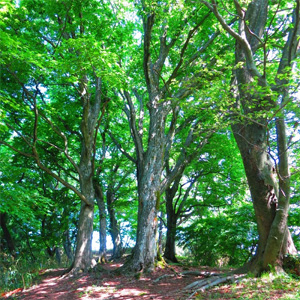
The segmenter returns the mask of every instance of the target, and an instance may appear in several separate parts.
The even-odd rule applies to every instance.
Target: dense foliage
[[[238,266],[248,262],[257,250],[261,233],[257,231],[258,209],[251,201],[255,196],[245,157],[257,148],[247,145],[254,127],[260,125],[262,146],[276,168],[275,176],[280,185],[278,199],[281,206],[287,193],[283,182],[280,164],[282,154],[278,140],[278,124],[282,119],[288,133],[285,139],[290,157],[290,209],[288,223],[296,249],[300,249],[299,138],[300,109],[299,104],[299,2],[277,1],[270,3],[262,31],[237,35],[244,20],[240,15],[248,9],[250,17],[253,1],[231,1],[217,11],[215,1],[100,1],[4,0],[0,8],[0,217],[0,273],[7,288],[15,287],[16,272],[22,273],[22,268],[11,268],[12,263],[40,261],[43,267],[56,257],[57,263],[66,265],[76,261],[84,270],[89,262],[80,260],[79,248],[86,240],[89,248],[92,230],[100,231],[101,259],[106,259],[106,234],[111,234],[114,258],[118,258],[134,241],[150,249],[149,257],[140,258],[136,246],[134,257],[146,265],[152,262],[153,254],[158,248],[170,260],[176,260],[174,250],[175,244],[185,250],[183,254],[202,264]],[[238,61],[239,49],[233,50],[243,39],[249,41],[252,53],[245,51],[245,61]],[[288,62],[283,69],[284,54],[290,38],[296,38],[298,50],[290,47]],[[238,74],[246,65],[254,79],[242,82]],[[259,173],[258,180],[270,198],[273,188]],[[243,134],[245,127],[251,128],[249,136]],[[142,242],[142,235],[149,237],[149,241]],[[92,224],[84,229],[86,219]],[[154,248],[151,239],[160,245]],[[295,27],[294,36],[289,32]],[[243,138],[246,150],[242,150]]]

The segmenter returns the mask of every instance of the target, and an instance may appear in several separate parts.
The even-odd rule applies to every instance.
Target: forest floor
[[[153,273],[147,275],[143,274],[138,278],[137,276],[119,275],[112,272],[122,265],[114,263],[108,263],[104,265],[98,265],[97,269],[86,274],[81,274],[75,277],[66,276],[62,276],[64,269],[54,269],[41,271],[39,281],[34,285],[27,289],[19,289],[2,295],[3,299],[32,300],[39,300],[43,299],[52,300],[74,300],[78,299],[87,300],[93,299],[106,300],[110,299],[129,300],[143,300],[147,299],[162,300],[211,299],[258,299],[262,300],[266,299],[270,300],[277,299],[300,299],[300,281],[290,279],[289,277],[256,279],[254,278],[248,278],[236,284],[224,284],[204,291],[200,291],[196,293],[191,297],[193,291],[183,289],[188,285],[203,278],[204,276],[182,275],[182,272],[213,272],[214,274],[223,273],[221,269],[202,267],[185,267],[176,265],[161,267],[157,267]]]

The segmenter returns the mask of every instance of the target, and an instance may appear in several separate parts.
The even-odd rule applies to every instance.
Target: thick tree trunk
[[[236,63],[241,65],[235,72],[237,85],[238,101],[242,107],[245,118],[232,126],[236,141],[240,150],[252,198],[257,224],[259,239],[256,254],[249,266],[251,271],[258,275],[267,270],[271,266],[280,268],[284,255],[288,253],[292,254],[296,251],[287,226],[287,221],[289,201],[289,180],[287,152],[284,119],[276,120],[279,167],[279,171],[274,164],[275,160],[269,155],[268,128],[268,119],[261,116],[275,106],[274,100],[265,95],[256,87],[265,88],[267,84],[265,76],[260,75],[255,66],[246,43],[240,41],[247,41],[254,54],[258,44],[258,39],[248,33],[242,19],[240,25],[239,37],[235,51]],[[259,37],[263,34],[267,16],[268,6],[268,0],[254,0],[249,6],[246,15],[249,27]],[[237,8],[241,15],[244,13]],[[277,175],[279,176],[279,187]]]
[[[138,214],[138,223],[136,243],[133,254],[133,258],[131,264],[131,268],[135,271],[151,271],[154,267],[155,260],[157,255],[157,244],[156,240],[157,226],[157,215],[160,205],[161,182],[160,181],[163,168],[164,140],[165,112],[166,112],[157,102],[155,106],[150,108],[150,124],[148,148],[142,159],[138,161],[138,197],[139,201]]]
[[[86,205],[85,203],[82,203],[81,206],[78,229],[77,238],[76,248],[74,262],[72,272],[87,271],[92,265],[92,246],[91,248],[92,242],[93,225],[94,211],[94,206],[90,205]]]
[[[108,212],[110,221],[109,227],[109,231],[112,239],[113,247],[113,253],[111,258],[114,259],[112,260],[121,258],[122,254],[122,245],[121,240],[120,229],[115,215],[115,211],[113,205],[114,199],[114,195],[111,189],[109,187],[106,194]]]
[[[139,196],[138,223],[136,245],[134,249],[132,265],[132,269],[135,271],[152,271],[154,267],[155,259],[157,255],[156,233],[157,231],[157,211],[159,206],[160,200],[160,185],[151,185],[146,183],[146,177],[143,181],[144,184],[141,191]],[[152,174],[148,173],[149,177],[147,176],[150,182]]]
[[[83,108],[81,127],[81,132],[82,136],[81,143],[81,152],[79,168],[78,167],[81,193],[82,193],[81,206],[77,236],[77,240],[74,263],[71,272],[77,272],[81,270],[85,271],[93,265],[92,256],[92,239],[93,229],[95,193],[93,180],[94,172],[94,146],[95,136],[94,136],[100,111],[101,97],[101,82],[100,78],[96,78],[96,90],[95,99],[93,105],[91,102],[90,96],[87,92],[87,76],[83,76],[80,83],[80,95]]]
[[[258,245],[255,256],[250,265],[250,270],[256,274],[259,274],[266,269],[272,260],[268,259],[276,253],[277,257],[281,257],[286,254],[283,250],[288,252],[293,251],[294,247],[286,223],[287,219],[287,215],[280,216],[281,226],[282,236],[274,235],[279,222],[275,222],[275,218],[278,214],[276,190],[277,188],[275,169],[267,151],[266,132],[263,127],[257,124],[249,124],[242,126],[236,125],[232,126],[235,136],[238,145],[241,153],[253,203],[256,218],[259,237]],[[278,241],[278,245],[274,245],[270,248],[270,240],[274,240]],[[271,266],[275,263],[273,258]],[[283,238],[286,233],[285,240]]]
[[[298,254],[290,235],[287,225],[288,213],[290,197],[290,179],[288,157],[288,152],[286,132],[284,119],[280,117],[276,121],[276,128],[278,152],[279,164],[278,162],[279,179],[278,208],[277,206],[276,214],[271,227],[269,237],[263,257],[263,266],[264,270],[269,265],[281,267],[284,255],[288,254]]]

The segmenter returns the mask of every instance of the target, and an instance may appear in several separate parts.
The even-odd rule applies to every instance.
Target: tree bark
[[[70,239],[69,233],[69,229],[67,229],[63,234],[64,237],[63,246],[68,259],[71,264],[73,263],[74,257],[72,249],[72,245]]]
[[[154,268],[154,264],[157,253],[156,237],[157,227],[157,215],[160,205],[160,187],[161,189],[160,181],[163,165],[164,134],[165,110],[164,112],[161,106],[159,109],[152,107],[150,110],[150,127],[148,147],[143,160],[138,162],[138,197],[139,201],[138,214],[138,223],[136,245],[134,249],[132,266],[134,270],[139,271],[150,271]]]
[[[94,206],[88,205],[82,202],[81,207],[79,221],[77,237],[76,242],[76,248],[74,262],[71,271],[72,272],[76,273],[80,271],[87,271],[92,265],[92,242],[93,224],[94,210]]]
[[[172,188],[167,188],[165,192],[166,202],[167,223],[166,244],[164,253],[164,257],[169,260],[173,262],[177,263],[178,261],[176,257],[175,243],[176,239],[177,221],[177,215],[174,206],[173,200],[178,188],[178,184],[177,183],[175,191],[174,189],[174,185],[172,190]]]
[[[112,258],[113,260],[121,258],[122,254],[122,245],[121,240],[120,229],[115,214],[115,210],[113,206],[114,201],[115,201],[114,197],[114,193],[112,190],[112,186],[109,186],[107,191],[106,194],[107,205],[109,216],[110,222],[109,227],[109,231],[112,239],[113,247],[113,251]]]
[[[267,0],[255,0],[250,3],[246,13],[235,0],[236,11],[240,18],[239,32],[234,32],[226,23],[218,11],[216,2],[212,0],[213,6],[203,1],[214,13],[226,31],[236,39],[235,62],[239,67],[234,72],[236,86],[235,95],[237,102],[236,108],[241,111],[232,127],[236,141],[241,153],[255,211],[259,237],[258,246],[255,256],[249,265],[251,271],[258,275],[270,267],[281,267],[283,256],[287,253],[295,253],[295,248],[287,226],[287,214],[289,203],[289,180],[287,151],[284,119],[280,118],[276,120],[279,167],[278,171],[269,152],[268,129],[268,119],[262,115],[275,107],[276,104],[272,98],[259,91],[268,86],[266,78],[266,68],[261,75],[255,64],[254,55],[260,43],[262,43],[261,38],[265,30],[269,4]],[[290,62],[285,55],[284,50],[282,56],[287,67]],[[299,17],[299,0],[296,9]],[[278,172],[279,177],[279,188],[276,176]],[[299,25],[294,23],[295,28]],[[294,31],[293,36],[297,36]]]
[[[106,221],[106,209],[104,199],[104,197],[101,186],[95,181],[94,180],[95,194],[97,203],[99,210],[99,229],[100,245],[99,254],[101,263],[105,263],[107,260],[107,256],[106,251],[107,253],[106,242],[106,226],[107,228]]]
[[[90,96],[87,91],[87,77],[83,76],[80,83],[80,96],[83,109],[82,115],[81,128],[82,139],[81,140],[81,152],[79,168],[79,178],[82,197],[77,237],[77,241],[74,262],[72,272],[77,272],[81,270],[85,271],[92,266],[92,237],[93,229],[95,193],[93,180],[94,172],[94,160],[95,158],[94,153],[95,133],[100,111],[101,99],[101,79],[96,77],[96,92],[94,102],[93,104],[91,103]]]
[[[3,233],[4,240],[6,241],[7,247],[9,251],[9,252],[14,258],[16,255],[16,254],[14,242],[9,230],[7,226],[7,223],[8,217],[7,213],[0,213],[0,223]]]

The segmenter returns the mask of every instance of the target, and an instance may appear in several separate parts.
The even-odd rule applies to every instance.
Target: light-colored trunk
[[[79,220],[77,238],[75,256],[73,265],[72,272],[86,271],[91,267],[92,261],[92,247],[91,249],[92,242],[93,224],[94,210],[94,206],[89,206],[82,202]]]

